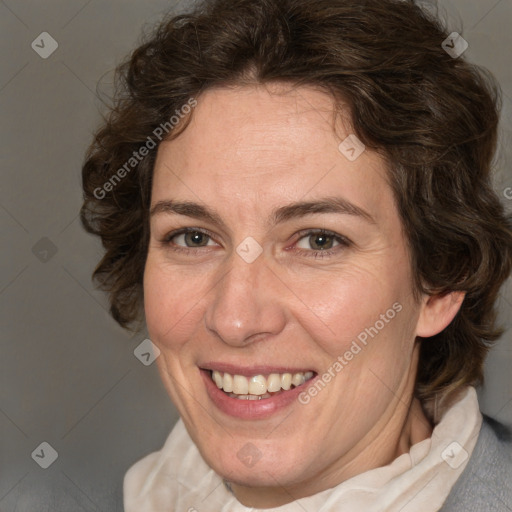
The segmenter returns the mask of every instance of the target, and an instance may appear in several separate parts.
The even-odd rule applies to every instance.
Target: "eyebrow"
[[[192,202],[180,202],[168,200],[164,200],[156,203],[150,210],[150,217],[163,213],[170,214],[177,214],[210,222],[218,225],[225,226],[225,225],[220,216],[212,210],[200,204]]]
[[[375,220],[368,212],[345,199],[340,197],[330,197],[308,202],[298,202],[278,208],[271,214],[270,221],[273,225],[284,222],[294,218],[298,218],[314,214],[330,213],[341,214],[359,217],[372,224],[376,224]]]
[[[271,214],[268,221],[270,225],[276,225],[294,219],[316,214],[332,213],[348,215],[358,217],[372,224],[376,224],[375,220],[368,212],[345,199],[340,197],[328,197],[319,200],[304,202],[297,202],[277,208]],[[201,204],[187,201],[183,202],[168,200],[164,200],[156,203],[150,210],[150,217],[160,214],[177,214],[209,222],[224,227],[226,227],[220,215],[213,210]]]

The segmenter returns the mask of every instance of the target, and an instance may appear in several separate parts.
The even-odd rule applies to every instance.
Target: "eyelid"
[[[202,228],[190,227],[186,227],[184,228],[180,228],[172,231],[168,233],[161,239],[161,243],[166,244],[171,244],[172,239],[180,235],[185,234],[192,232],[198,232],[207,236],[213,241],[218,244],[218,243],[215,239],[215,234],[206,229]],[[189,247],[186,249],[194,249],[194,247]],[[184,247],[182,246],[176,246],[179,247]]]
[[[321,228],[310,228],[297,232],[294,237],[295,238],[294,243],[308,236],[315,235],[325,235],[333,238],[342,245],[350,245],[353,243],[348,238],[336,232]],[[315,252],[320,252],[319,250]]]
[[[285,247],[285,251],[292,251],[306,256],[315,258],[328,257],[352,245],[351,240],[340,234],[330,230],[322,228],[311,228],[298,231],[294,234],[292,246]],[[177,229],[166,234],[160,242],[165,246],[173,245],[173,250],[179,252],[192,252],[198,250],[203,250],[209,246],[189,247],[173,244],[172,239],[180,235],[192,232],[198,232],[204,234],[217,244],[220,245],[215,239],[216,235],[204,228],[190,227],[186,227]],[[333,248],[324,250],[304,249],[295,247],[298,241],[302,239],[316,234],[321,235],[325,235],[333,238],[339,244]]]
[[[320,260],[324,258],[336,257],[343,251],[352,246],[354,244],[348,238],[335,232],[325,229],[317,228],[298,231],[295,235],[293,245],[284,249],[295,253],[305,258],[312,258],[315,260]],[[330,249],[322,250],[307,249],[297,248],[296,245],[299,240],[315,234],[330,236],[338,242],[338,245]]]

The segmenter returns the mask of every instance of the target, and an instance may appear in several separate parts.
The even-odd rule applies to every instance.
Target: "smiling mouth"
[[[219,389],[223,391],[232,398],[243,400],[258,400],[267,399],[300,386],[314,377],[315,373],[312,371],[293,373],[272,373],[268,375],[256,375],[249,377],[238,375],[233,375],[226,372],[221,372],[214,370],[210,372],[211,378]]]

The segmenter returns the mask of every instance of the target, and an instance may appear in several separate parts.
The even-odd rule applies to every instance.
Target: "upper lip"
[[[249,377],[256,375],[268,375],[273,373],[277,373],[281,374],[285,373],[289,373],[293,374],[298,373],[304,373],[310,371],[316,372],[310,367],[306,367],[292,368],[288,366],[264,365],[260,364],[247,366],[221,362],[209,362],[204,364],[200,364],[199,367],[204,370],[224,372],[234,375],[239,375]]]

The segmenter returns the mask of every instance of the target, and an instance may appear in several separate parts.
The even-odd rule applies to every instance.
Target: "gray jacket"
[[[475,448],[464,471],[451,491],[440,512],[512,512],[512,433],[507,427],[484,415],[484,419]]]

